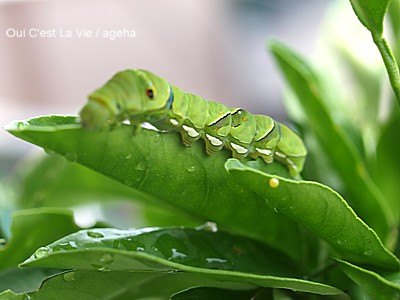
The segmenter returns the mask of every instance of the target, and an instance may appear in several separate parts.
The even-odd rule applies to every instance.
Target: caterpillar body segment
[[[286,126],[265,115],[254,115],[247,111],[239,108],[231,109],[220,103],[206,100],[198,96],[187,93],[169,83],[165,80],[145,70],[125,70],[116,74],[103,86],[89,95],[89,99],[86,105],[81,109],[80,114],[82,125],[87,128],[96,129],[115,124],[119,124],[125,120],[129,120],[132,126],[138,129],[143,122],[147,122],[162,130],[180,132],[184,144],[190,146],[199,139],[204,139],[207,154],[214,154],[224,148],[231,150],[233,157],[240,159],[247,157],[256,158],[261,157],[266,163],[270,163],[275,159],[287,166],[292,176],[296,177],[302,170],[307,151],[300,137]]]

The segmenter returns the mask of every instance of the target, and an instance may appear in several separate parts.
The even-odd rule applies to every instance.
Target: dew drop
[[[130,178],[128,177],[124,179],[123,182],[124,184],[128,186],[132,186],[134,183],[134,181]]]
[[[69,241],[68,244],[70,249],[74,249],[78,248],[78,247],[74,241]]]
[[[146,168],[146,164],[144,160],[140,161],[139,161],[136,166],[135,169],[140,171],[144,171]]]
[[[68,272],[63,274],[63,278],[66,282],[70,282],[75,280],[75,272]]]
[[[137,246],[136,251],[140,251],[141,252],[145,250],[143,247],[138,247]]]
[[[132,158],[132,154],[129,154],[124,158],[128,160]]]
[[[275,212],[280,213],[280,209],[279,209],[276,207],[273,208]]]
[[[91,265],[92,267],[99,271],[111,271],[111,269],[107,267],[102,265],[92,264]]]
[[[25,121],[21,121],[19,122],[18,123],[18,130],[22,131],[29,127],[29,123]]]
[[[55,151],[47,148],[44,149],[45,153],[46,153],[50,155],[54,155],[57,153]]]
[[[218,227],[216,223],[209,221],[206,222],[202,225],[197,228],[197,229],[204,230],[210,232],[218,232]]]
[[[38,259],[45,257],[51,252],[50,248],[46,247],[41,247],[39,248],[38,248],[34,254],[34,257]]]
[[[342,245],[347,243],[347,240],[346,239],[340,240],[342,239],[339,239],[335,242],[339,245]]]
[[[100,262],[104,264],[108,264],[108,265],[112,263],[114,259],[112,254],[108,253],[105,253],[105,254],[101,256],[100,261]]]
[[[369,256],[373,255],[372,254],[372,250],[370,249],[368,249],[364,251],[364,255]]]
[[[197,169],[196,168],[195,166],[192,166],[186,169],[188,172],[193,172]]]
[[[78,248],[78,247],[74,241],[68,241],[70,242],[58,243],[58,244],[54,246],[54,250],[57,251],[63,251],[74,250]]]
[[[87,234],[89,237],[94,238],[103,238],[104,236],[104,235],[98,232],[92,231],[88,231]]]
[[[231,270],[233,267],[227,260],[219,258],[214,258],[214,257],[212,258],[206,258],[207,266],[207,268],[214,269],[227,270]]]
[[[187,255],[178,251],[177,249],[173,248],[171,249],[172,253],[172,255],[167,259],[170,260],[183,259],[187,257]]]
[[[272,188],[277,188],[279,185],[279,179],[275,178],[271,178],[269,181],[269,186]]]
[[[72,162],[76,162],[78,157],[76,153],[70,152],[69,152],[65,154],[65,158],[69,161]]]

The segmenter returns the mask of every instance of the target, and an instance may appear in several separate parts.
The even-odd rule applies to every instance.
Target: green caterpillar
[[[225,147],[231,151],[234,158],[241,159],[248,156],[254,158],[261,157],[266,163],[270,163],[275,159],[287,166],[292,176],[297,176],[302,170],[307,152],[301,138],[286,126],[275,121],[271,117],[260,115],[254,115],[240,108],[231,109],[219,103],[206,100],[198,96],[187,93],[169,83],[165,80],[145,70],[125,70],[116,74],[102,87],[90,94],[88,102],[79,113],[83,127],[95,129],[129,120],[132,126],[138,130],[143,122],[148,122],[161,130],[180,131],[184,145],[190,146],[200,138],[204,139],[207,154],[213,154]]]

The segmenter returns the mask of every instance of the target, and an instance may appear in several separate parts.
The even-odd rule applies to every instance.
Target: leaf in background
[[[377,146],[375,161],[371,163],[373,172],[372,172],[374,180],[377,184],[388,201],[398,223],[400,219],[399,184],[400,172],[400,159],[398,154],[400,146],[399,131],[400,133],[400,119],[398,118],[393,120],[382,128],[381,136]],[[398,237],[398,232],[395,232],[390,245],[393,247]]]
[[[350,202],[362,219],[374,229],[383,240],[387,239],[390,232],[395,226],[395,217],[388,204],[370,177],[362,159],[356,148],[343,130],[334,123],[322,100],[316,76],[306,62],[291,50],[277,41],[270,43],[270,47],[276,61],[288,83],[295,93],[300,101],[305,112],[309,118],[309,125],[315,132],[321,145],[329,156],[337,170],[345,186],[346,193],[350,197]]]
[[[17,294],[10,290],[8,290],[1,293],[0,294],[0,299],[3,300],[27,300],[29,299],[26,295],[22,294]]]
[[[341,260],[336,260],[342,270],[353,280],[367,292],[373,299],[380,300],[387,300],[389,299],[393,300],[400,299],[400,272],[391,275],[391,277],[395,277],[398,280],[389,280],[374,272],[360,267],[352,264],[348,262]]]
[[[313,232],[326,241],[346,259],[355,262],[368,264],[397,271],[400,267],[400,261],[384,247],[375,232],[364,223],[335,191],[317,182],[305,181],[295,181],[264,173],[246,166],[234,159],[230,159],[225,165],[232,175],[236,176],[238,180],[271,203],[278,211],[288,216]]]
[[[330,295],[343,294],[339,289],[326,285],[301,279],[301,273],[295,269],[294,264],[279,252],[254,241],[220,232],[214,232],[184,228],[145,228],[133,230],[103,229],[83,230],[59,240],[52,244],[38,249],[34,255],[21,265],[30,266],[109,271],[122,271],[183,272],[194,273],[217,281],[232,282],[247,284],[250,289],[253,284],[265,287],[284,288],[313,293]]]
[[[35,207],[39,206],[64,207],[72,208],[78,205],[78,212],[84,205],[99,204],[103,214],[108,222],[119,227],[167,226],[198,226],[200,222],[191,220],[180,212],[158,202],[154,203],[152,197],[139,196],[141,201],[133,201],[138,199],[137,191],[110,178],[104,176],[78,164],[68,162],[62,157],[58,155],[46,155],[37,160],[27,162],[25,159],[22,163],[23,171],[17,172],[23,174],[14,179],[15,185],[19,187],[18,203],[20,208]]]
[[[63,209],[47,208],[32,209],[17,211],[13,214],[13,219],[11,227],[11,239],[4,246],[0,248],[0,269],[4,269],[8,267],[16,266],[27,258],[38,248],[76,231],[81,228],[75,224],[72,212]]]
[[[8,293],[21,298],[9,298],[0,294],[0,300],[17,299],[63,300],[80,299],[113,300],[138,299],[154,299],[167,300],[172,294],[196,285],[201,285],[221,287],[236,290],[255,288],[252,286],[235,283],[225,283],[194,274],[186,273],[179,273],[173,274],[154,272],[122,272],[114,271],[106,272],[96,271],[79,270],[75,271],[68,271],[47,279],[43,283],[40,290],[17,295],[13,293]]]
[[[377,36],[381,36],[383,32],[383,23],[384,17],[388,7],[390,0],[350,0],[352,6],[356,14],[360,21],[372,34]]]
[[[0,293],[9,289],[15,292],[20,293],[27,291],[30,291],[38,289],[44,279],[55,274],[60,273],[61,270],[53,269],[44,269],[38,268],[32,269],[24,268],[26,269],[12,268],[0,272]]]
[[[94,202],[108,201],[111,199],[134,199],[138,196],[136,191],[118,183],[111,179],[101,175],[79,165],[70,163],[63,158],[57,155],[46,155],[41,159],[27,165],[25,160],[23,164],[23,172],[17,169],[17,173],[23,173],[16,180],[22,191],[18,197],[18,203],[20,208],[28,208],[44,206],[69,207],[87,202]],[[150,201],[148,198],[144,201]]]
[[[355,12],[362,24],[371,32],[373,40],[380,52],[389,76],[390,82],[397,99],[399,106],[400,104],[400,71],[395,58],[386,40],[383,36],[383,22],[385,14],[388,8],[389,0],[350,0],[350,1]]]
[[[237,300],[262,299],[273,299],[272,290],[270,289],[265,289],[261,290],[259,289],[247,291],[237,291],[217,288],[205,287],[195,287],[177,293],[171,296],[171,300],[225,300]]]
[[[394,44],[393,51],[396,58],[396,60],[400,68],[400,14],[400,0],[391,0],[389,5],[388,14],[390,18],[389,20],[391,26],[391,30],[393,34],[393,40],[392,40]]]
[[[266,299],[271,300],[296,300],[300,299],[307,300],[318,300],[322,299],[339,300],[349,299],[347,295],[340,295],[328,296],[316,295],[305,293],[301,293],[278,289],[268,289],[264,288],[247,291],[235,291],[226,289],[206,287],[194,287],[174,294],[170,299],[173,300],[220,300],[262,300]]]
[[[83,130],[76,117],[46,116],[9,124],[7,130],[15,136],[59,154],[123,183],[137,190],[138,197],[143,194],[178,208],[205,221],[212,221],[217,223],[219,227],[224,227],[246,236],[259,240],[282,251],[297,261],[302,261],[304,257],[301,233],[297,225],[287,217],[277,214],[256,194],[244,187],[226,172],[224,164],[229,155],[229,151],[221,151],[212,157],[205,153],[204,144],[200,141],[189,147],[184,147],[177,133],[161,133],[151,130],[143,130],[136,135],[128,125],[121,125],[112,130],[96,131]],[[263,170],[288,176],[287,169],[278,163],[266,164],[258,160],[248,162],[253,166]],[[288,239],[281,238],[288,235]]]

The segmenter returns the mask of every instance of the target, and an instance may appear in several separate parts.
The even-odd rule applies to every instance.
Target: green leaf
[[[112,199],[134,199],[137,195],[136,191],[126,186],[120,184],[111,179],[94,172],[77,164],[73,164],[68,162],[63,158],[57,155],[47,155],[29,167],[24,160],[22,178],[18,178],[18,182],[21,192],[18,198],[18,206],[24,208],[29,208],[41,206],[62,207],[69,207],[79,204],[96,201],[96,202],[109,201]],[[144,200],[149,201],[149,199]]]
[[[266,205],[264,200],[248,189],[244,187],[226,172],[224,164],[229,155],[229,151],[221,151],[212,157],[205,153],[203,142],[199,141],[191,147],[184,147],[177,133],[161,133],[151,130],[143,130],[137,134],[133,134],[130,126],[122,125],[111,130],[99,131],[88,131],[82,129],[76,117],[46,116],[20,122],[13,122],[7,126],[7,130],[15,136],[59,154],[123,183],[137,190],[137,196],[144,195],[178,208],[204,221],[212,221],[217,223],[219,227],[224,227],[246,236],[259,240],[279,249],[297,261],[303,261],[304,257],[301,234],[297,224],[284,216],[276,214],[271,208]],[[288,176],[288,171],[279,163],[266,164],[260,161],[250,161],[249,164],[263,170]],[[282,235],[291,237],[283,240]]]
[[[268,287],[283,288],[320,294],[342,294],[340,290],[330,286],[301,279],[301,275],[287,258],[278,252],[263,245],[245,238],[235,237],[222,232],[214,232],[184,228],[169,228],[163,229],[149,228],[132,230],[104,229],[84,230],[66,237],[46,247],[38,249],[22,266],[32,266],[111,271],[122,271],[183,272],[194,273],[218,281],[247,284],[249,289],[253,285]]]
[[[335,124],[323,102],[316,75],[307,63],[300,57],[291,50],[282,44],[275,41],[270,44],[271,51],[289,85],[293,90],[301,103],[304,110],[309,119],[309,125],[314,131],[320,143],[332,161],[345,185],[346,193],[349,197],[350,202],[362,219],[374,229],[383,240],[386,240],[391,230],[394,230],[396,217],[390,209],[388,204],[372,180],[360,155],[354,145],[343,130]]]
[[[39,247],[50,243],[68,234],[75,232],[81,228],[75,224],[73,216],[71,212],[64,209],[44,208],[34,209],[16,211],[13,215],[13,219],[11,227],[11,240],[6,243],[0,250],[0,269],[16,266],[27,258]]]
[[[400,119],[396,118],[382,128],[382,132],[376,149],[375,161],[371,163],[374,177],[374,180],[379,186],[389,203],[395,217],[398,223],[400,220],[399,185],[400,171],[398,167],[400,164],[400,159],[397,151],[400,146],[399,134],[400,130]],[[397,238],[395,233],[391,245]]]
[[[342,260],[337,260],[340,267],[344,272],[370,295],[374,299],[378,300],[382,300],[393,299],[393,300],[400,299],[400,272],[391,275],[390,277],[395,277],[397,281],[390,280],[372,271],[365,269]]]
[[[143,299],[168,299],[172,294],[196,285],[202,285],[220,287],[240,290],[244,288],[249,289],[249,285],[245,287],[237,283],[226,283],[199,276],[197,274],[183,273],[170,274],[166,273],[150,272],[118,272],[114,271],[106,272],[96,271],[79,270],[75,271],[68,271],[47,279],[43,283],[39,290],[22,294],[15,295],[21,298],[7,298],[0,294],[0,299],[26,299],[55,300],[85,299],[108,300]]]
[[[10,290],[8,290],[1,293],[0,294],[0,299],[3,300],[28,300],[29,298],[25,295],[21,294],[17,294]]]
[[[331,189],[317,182],[305,181],[295,181],[264,173],[246,166],[234,159],[229,159],[226,164],[227,170],[245,185],[264,198],[280,212],[288,216],[313,232],[321,238],[325,240],[347,260],[355,262],[368,264],[393,270],[398,270],[400,266],[399,260],[383,246],[376,233],[359,218],[341,196]]]
[[[68,162],[65,158],[58,155],[46,155],[28,165],[25,159],[21,164],[23,172],[18,169],[22,175],[16,178],[15,185],[19,187],[18,205],[23,208],[40,206],[63,207],[70,207],[97,204],[102,208],[102,213],[109,223],[116,224],[121,227],[158,226],[199,226],[199,221],[195,222],[171,207],[158,202],[154,203],[151,197],[140,197],[142,201],[132,201],[137,199],[137,191],[133,189],[78,164]],[[115,210],[119,211],[124,208],[135,212],[132,214],[116,214]]]
[[[240,291],[236,291],[217,288],[205,287],[197,287],[195,288],[191,288],[177,293],[172,296],[170,300],[221,300],[225,299],[230,300],[243,300],[254,299],[251,297],[256,297],[262,299],[259,294],[260,290]],[[268,294],[270,300],[272,297],[272,290],[267,290],[270,292]],[[268,295],[266,293],[262,293],[264,298]]]
[[[388,14],[390,18],[389,21],[391,26],[391,30],[393,34],[393,40],[394,44],[393,49],[396,60],[399,65],[400,61],[400,1],[398,0],[391,0],[390,3],[389,7]]]
[[[357,16],[362,24],[374,35],[382,36],[383,31],[383,23],[384,17],[388,7],[390,0],[350,0],[352,6]]]
[[[15,292],[20,293],[27,291],[35,290],[39,288],[43,280],[48,277],[55,274],[60,273],[60,270],[54,269],[40,269],[42,268],[30,269],[26,268],[24,269],[20,269],[15,267],[4,270],[0,273],[0,292],[10,289]]]
[[[391,85],[395,93],[397,100],[400,106],[400,72],[394,56],[385,38],[383,36],[383,23],[384,17],[388,8],[389,0],[350,0],[350,1],[355,12],[361,22],[371,33],[374,41],[381,55],[388,73]]]

